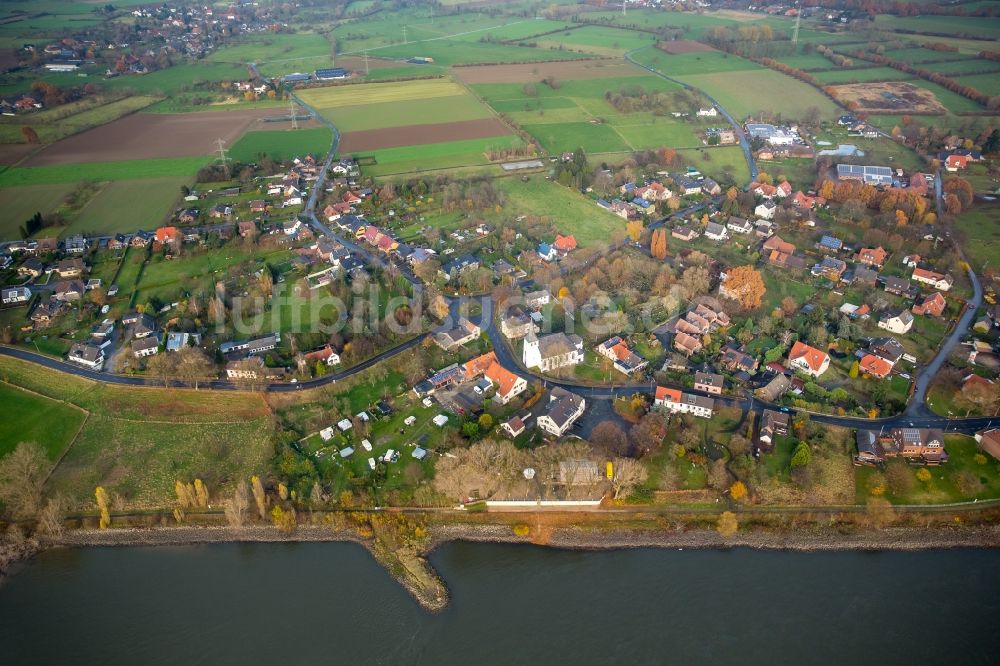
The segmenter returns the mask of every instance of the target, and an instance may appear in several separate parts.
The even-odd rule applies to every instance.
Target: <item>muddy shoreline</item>
[[[607,550],[631,548],[725,549],[746,548],[805,552],[861,550],[868,551],[913,551],[956,548],[1000,548],[1000,525],[922,529],[904,527],[879,530],[840,531],[820,528],[790,532],[754,530],[726,538],[709,529],[590,529],[575,527],[554,529],[542,540],[533,536],[516,536],[508,525],[455,525],[432,526],[418,557],[399,567],[379,556],[379,550],[372,541],[361,537],[355,531],[334,529],[329,526],[301,526],[290,535],[273,527],[176,527],[70,531],[59,539],[41,543],[25,550],[0,568],[0,583],[5,575],[15,574],[19,564],[45,549],[113,546],[134,547],[226,543],[329,542],[349,542],[361,545],[429,612],[440,612],[448,606],[449,598],[446,584],[425,558],[442,544],[455,541],[483,543],[523,544],[571,550]]]

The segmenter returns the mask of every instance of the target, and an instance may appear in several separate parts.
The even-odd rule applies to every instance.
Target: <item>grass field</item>
[[[619,152],[632,148],[621,135],[611,125],[576,122],[574,123],[550,123],[538,125],[523,125],[524,129],[538,139],[546,150],[551,153],[558,153],[564,151],[571,151],[580,146],[588,153]]]
[[[305,90],[300,93],[301,98],[337,125],[342,132],[357,131],[422,124],[443,123],[491,117],[489,110],[459,85],[446,79],[430,79],[405,82],[372,83]]]
[[[704,174],[722,183],[730,181],[741,186],[747,184],[750,179],[749,169],[742,150],[739,146],[718,147],[682,150],[676,152],[689,164],[695,166]]]
[[[573,234],[580,245],[585,247],[609,241],[613,230],[624,229],[624,220],[600,208],[594,203],[576,191],[540,177],[532,177],[527,183],[515,178],[498,179],[493,182],[506,195],[505,216],[518,215],[533,215],[549,219],[562,234]]]
[[[215,393],[147,388],[140,389],[102,385],[6,357],[0,359],[0,373],[8,382],[81,407],[91,413],[81,433],[48,482],[45,492],[63,492],[77,509],[92,507],[95,485],[104,485],[112,496],[120,495],[124,507],[135,508],[172,505],[174,480],[203,478],[214,498],[230,490],[234,480],[267,471],[273,450],[271,440],[273,422],[269,408],[259,394]],[[47,448],[53,456],[64,448],[84,418],[82,411],[37,397],[29,404],[20,404],[12,388],[0,385],[0,398],[6,406],[19,405],[33,416],[30,420],[13,419],[9,413],[0,427],[0,442],[23,439],[15,428],[48,437]]]
[[[82,170],[80,165],[69,164],[38,167],[18,167],[8,169],[0,174],[0,188],[28,185],[76,183],[84,179],[96,181],[137,180],[152,178],[181,177],[192,178],[199,169],[210,162],[210,157],[193,157],[115,161],[88,164],[86,169]]]
[[[522,142],[517,136],[500,136],[481,139],[473,139],[440,143],[392,148],[358,153],[360,155],[376,157],[377,165],[363,167],[363,172],[368,175],[380,175],[416,172],[467,166],[484,165],[489,163],[484,153],[488,147],[510,147]]]
[[[900,61],[923,65],[923,63],[961,60],[968,59],[968,55],[962,53],[937,51],[920,47],[912,47],[910,48],[887,50],[884,55],[889,58]]]
[[[832,119],[840,110],[833,102],[811,86],[771,70],[731,72],[678,77],[681,81],[700,88],[713,97],[738,120],[763,111],[780,114],[787,119],[799,118],[810,107],[818,107],[825,119]]]
[[[17,187],[0,187],[0,208],[4,209],[4,214],[0,220],[0,236],[6,239],[12,239],[19,238],[18,227],[38,211],[44,215],[51,213],[62,204],[64,196],[73,190],[73,185],[69,183]]]
[[[191,183],[189,177],[160,178],[111,182],[103,185],[101,191],[83,207],[62,233],[108,234],[142,229],[151,230],[159,226],[168,218],[181,194],[181,186]]]
[[[329,150],[332,138],[331,130],[324,128],[292,130],[264,130],[247,132],[229,149],[229,156],[236,160],[246,162],[255,161],[260,153],[268,154],[273,158],[279,160],[289,159],[310,153],[317,155],[323,155]]]
[[[962,245],[974,269],[981,270],[988,262],[995,264],[997,258],[1000,254],[1000,205],[993,203],[976,203],[971,210],[963,212],[957,219],[956,225],[962,239]]]
[[[964,60],[941,62],[921,65],[921,68],[936,72],[942,73],[950,77],[980,75],[996,77],[1000,71],[1000,63],[977,58]]]
[[[332,54],[331,44],[324,36],[317,33],[298,32],[291,34],[250,34],[208,56],[207,61],[241,64],[252,62],[259,64],[286,64],[293,69],[297,67],[296,61],[301,59],[320,58],[325,57],[328,64]]]
[[[740,57],[719,51],[697,52],[682,54],[670,54],[658,49],[650,48],[639,52],[633,55],[634,60],[652,67],[669,76],[679,77],[701,74],[716,74],[728,72],[762,70],[762,66]]]
[[[202,83],[229,82],[248,79],[249,75],[246,66],[226,63],[200,62],[199,63],[179,64],[164,70],[156,71],[143,75],[122,76],[101,82],[107,87],[132,90],[138,93],[170,95],[189,90]]]
[[[948,16],[912,16],[904,17],[888,15],[877,15],[875,22],[876,27],[887,29],[902,29],[918,33],[964,35],[996,39],[1000,38],[1000,31],[993,20],[974,17]]]
[[[879,81],[911,80],[915,77],[890,67],[873,67],[860,69],[842,69],[820,72],[816,72],[812,74],[821,84],[838,84]]]
[[[435,64],[449,66],[466,64],[509,63],[589,58],[591,55],[562,50],[541,48],[533,48],[502,44],[495,44],[454,40],[441,40],[429,42],[420,42],[379,48],[374,54],[384,58],[405,59],[416,57],[432,57]]]
[[[1000,95],[1000,74],[996,73],[990,74],[983,74],[959,77],[957,81],[964,85],[969,85],[988,95]]]
[[[42,446],[50,459],[55,460],[68,446],[86,417],[85,413],[52,399],[22,390],[6,383],[0,383],[0,401],[7,412],[4,419],[0,421],[0,458],[12,452],[19,442],[33,442]]]
[[[603,56],[609,56],[620,55],[626,51],[653,44],[656,40],[653,34],[630,31],[618,28],[598,26],[586,26],[578,29],[544,36],[537,40],[537,44],[541,47],[557,47],[561,45],[568,49],[576,50]]]

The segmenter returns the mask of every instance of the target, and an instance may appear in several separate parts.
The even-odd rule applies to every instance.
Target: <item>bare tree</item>
[[[38,532],[54,539],[61,537],[64,531],[64,521],[68,502],[64,496],[58,494],[49,499],[38,515]]]
[[[225,508],[225,515],[228,522],[232,527],[241,527],[246,523],[249,506],[249,488],[247,482],[243,479],[241,479],[234,490],[233,494]]]
[[[195,347],[188,347],[178,352],[177,375],[182,379],[193,384],[196,390],[199,386],[199,382],[215,374],[215,365],[202,350]]]
[[[634,459],[630,458],[616,458],[613,462],[613,474],[611,482],[614,493],[614,498],[618,499],[629,494],[634,490],[636,486],[642,483],[649,477],[646,469],[641,463]]]
[[[20,442],[13,452],[0,461],[0,496],[9,511],[16,517],[28,517],[36,515],[41,505],[42,495],[42,486],[50,463],[41,446],[33,442]]]
[[[251,485],[253,494],[261,520],[267,520],[267,498],[261,481],[259,477],[255,475],[251,477]]]

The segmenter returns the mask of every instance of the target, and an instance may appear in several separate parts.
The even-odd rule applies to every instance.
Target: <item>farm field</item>
[[[326,57],[328,63],[332,54],[331,44],[324,36],[317,33],[299,32],[291,34],[251,34],[209,55],[206,60],[211,62],[232,63],[240,65],[250,62],[254,62],[259,65],[268,63],[289,61],[289,65],[294,65],[294,61],[307,58]]]
[[[988,95],[1000,95],[1000,73],[992,73],[958,77],[957,81],[965,85],[971,86]]]
[[[210,154],[217,149],[216,140],[221,138],[227,145],[232,143],[263,116],[274,115],[274,110],[248,110],[221,113],[213,112],[177,114],[134,114],[68,138],[47,147],[27,161],[26,166],[32,167],[125,160],[175,158]]]
[[[315,108],[344,132],[354,132],[412,125],[445,123],[490,118],[490,111],[458,84],[444,79],[432,79],[403,82],[361,84],[304,90],[299,94],[302,100]],[[403,102],[407,112],[400,113]]]
[[[561,45],[568,49],[576,50],[606,56],[620,55],[626,51],[653,44],[656,39],[655,35],[610,27],[592,26],[586,26],[576,29],[544,36],[536,40],[539,47],[548,48],[557,47]]]
[[[895,60],[913,64],[938,63],[945,61],[956,61],[965,60],[970,57],[966,54],[955,52],[937,51],[920,47],[910,47],[910,48],[887,50],[884,55],[889,58]]]
[[[991,76],[995,79],[1000,73],[1000,63],[989,61],[984,59],[974,58],[975,59],[960,60],[925,64],[920,66],[924,69],[936,72],[942,73],[948,76],[953,77],[964,75],[982,75]]]
[[[934,83],[920,79],[913,79],[912,84],[931,92],[948,111],[955,114],[967,112],[979,112],[984,110],[983,106],[973,101]]]
[[[26,185],[43,185],[65,183],[77,183],[84,179],[98,181],[136,180],[174,176],[193,178],[196,172],[210,161],[210,157],[193,157],[138,160],[123,160],[107,162],[96,162],[89,165],[86,172],[82,174],[79,164],[63,164],[40,167],[14,167],[0,173],[0,187],[10,187]]]
[[[159,226],[168,218],[181,194],[181,186],[188,184],[191,179],[175,177],[112,182],[104,184],[99,193],[85,205],[60,234],[64,235],[72,233],[107,234],[133,231],[141,229],[151,230]]]
[[[397,147],[365,152],[365,156],[374,156],[378,164],[362,167],[363,173],[375,176],[437,170],[457,167],[485,165],[489,163],[484,152],[490,148],[506,148],[518,145],[522,142],[518,137],[511,135],[422,145]]]
[[[534,215],[550,221],[562,234],[573,234],[580,245],[586,247],[609,242],[612,232],[617,229],[624,230],[625,224],[621,218],[600,208],[592,201],[575,191],[540,177],[533,177],[526,182],[516,178],[502,178],[494,180],[494,185],[506,195],[504,215]]]
[[[203,62],[176,65],[167,69],[156,71],[144,75],[122,76],[100,82],[106,87],[124,89],[143,94],[171,95],[193,89],[200,84],[244,80],[250,78],[246,66],[228,63]]]
[[[889,67],[870,67],[872,68],[842,69],[811,73],[821,84],[838,84],[859,83],[875,81],[896,81],[909,80],[917,78],[911,75]]]
[[[265,153],[277,160],[283,160],[307,154],[323,155],[329,150],[332,139],[332,132],[325,127],[294,130],[256,130],[246,132],[229,150],[229,157],[237,161],[246,162],[255,161],[260,153]]]
[[[513,22],[497,27],[492,27],[467,34],[456,36],[451,39],[467,41],[478,41],[484,38],[490,38],[505,41],[520,40],[535,41],[532,37],[562,28],[575,29],[574,24],[564,21],[544,19],[525,20],[509,19]],[[538,39],[543,39],[548,36],[544,36]],[[497,19],[498,23],[503,19]]]
[[[7,413],[0,423],[0,459],[12,452],[20,442],[33,442],[42,446],[51,460],[55,460],[68,446],[86,417],[84,412],[44,396],[28,392],[2,381],[0,385],[0,400]]]
[[[533,125],[523,125],[523,129],[539,140],[546,151],[553,154],[566,151],[571,151],[578,147],[582,147],[586,153],[620,152],[632,148],[612,125],[583,122],[568,122],[566,123],[549,123]]]
[[[435,64],[448,66],[472,64],[497,63],[519,63],[552,60],[584,59],[592,56],[563,50],[525,47],[513,45],[470,42],[452,39],[395,45],[377,49],[375,54],[381,57],[388,58],[406,59],[416,57],[431,57]]]
[[[975,17],[947,16],[912,16],[904,17],[888,15],[877,15],[875,19],[875,25],[880,28],[893,30],[897,29],[934,34],[951,34],[957,36],[971,36],[996,39],[1000,37],[1000,31],[992,20]]]
[[[757,70],[765,70],[762,66],[743,58],[716,50],[678,54],[670,54],[658,49],[650,48],[637,53],[632,56],[636,61],[654,68],[666,75],[673,77],[692,76],[700,74],[719,74],[729,72],[735,72]]]
[[[798,117],[811,107],[818,107],[825,119],[831,119],[839,112],[839,107],[813,87],[772,70],[730,72],[689,76],[677,76],[679,80],[699,88],[711,95],[728,111],[738,119],[764,111],[781,114],[786,118]]]
[[[453,74],[458,80],[468,84],[490,84],[538,82],[547,77],[553,77],[559,80],[585,80],[603,78],[630,77],[644,74],[643,70],[627,62],[620,60],[598,60],[590,59],[565,62],[470,66],[453,69]]]
[[[354,132],[349,132],[342,135],[339,150],[344,153],[426,144],[434,142],[443,142],[509,135],[510,131],[506,125],[494,118],[489,119],[460,121],[449,123],[419,125]]]

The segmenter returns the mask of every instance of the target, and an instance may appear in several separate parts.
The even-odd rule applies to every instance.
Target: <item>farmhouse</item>
[[[828,369],[830,361],[829,355],[800,341],[796,341],[788,354],[789,366],[801,371],[813,377],[819,377]]]
[[[544,431],[557,437],[564,435],[582,414],[586,405],[585,399],[579,396],[559,387],[554,387],[552,391],[544,413],[537,418],[537,426]]]
[[[524,365],[529,368],[537,368],[543,372],[554,370],[562,367],[575,365],[583,361],[583,340],[577,335],[567,335],[563,333],[556,333],[539,338],[533,333],[528,333],[524,340],[523,359]]]

